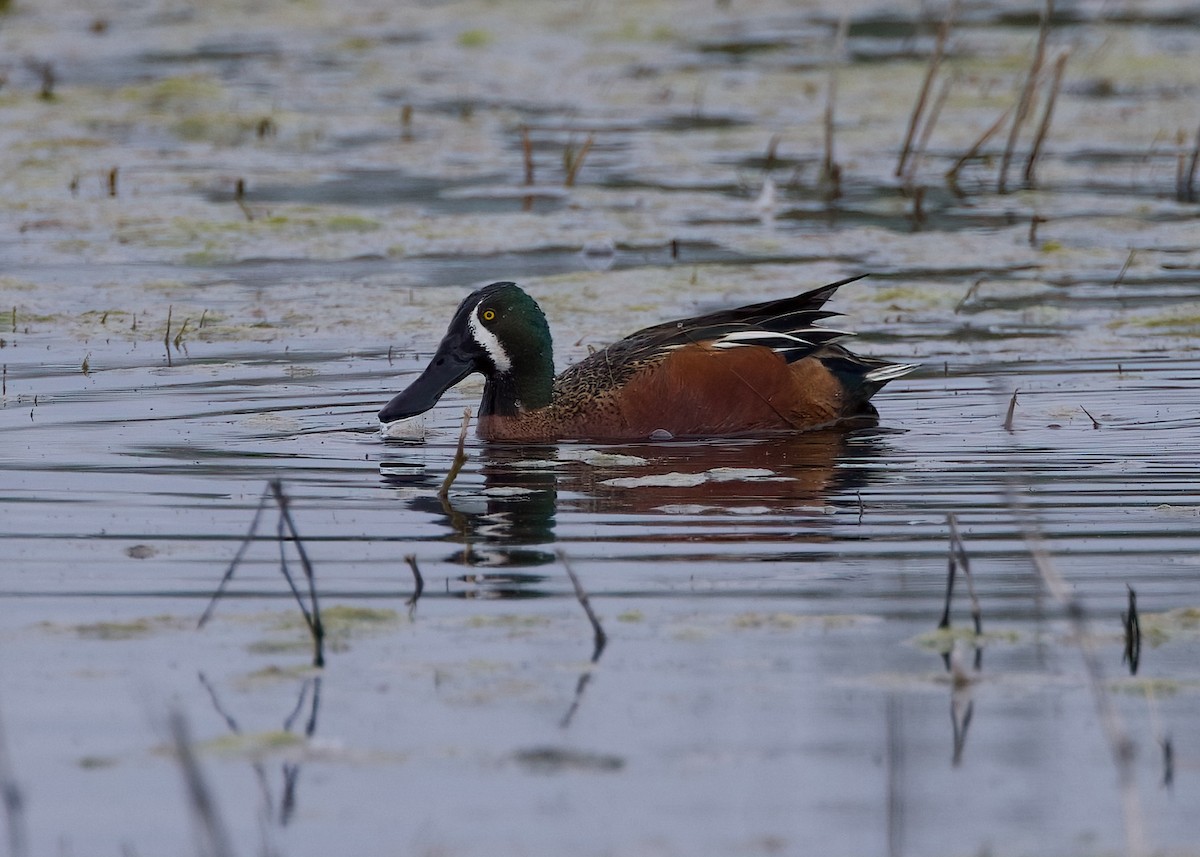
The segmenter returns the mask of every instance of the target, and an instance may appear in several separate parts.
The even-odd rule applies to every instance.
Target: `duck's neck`
[[[486,381],[479,416],[514,416],[549,405],[552,397],[554,370],[551,350],[548,344],[545,348],[510,355],[513,363],[508,371],[489,376]]]

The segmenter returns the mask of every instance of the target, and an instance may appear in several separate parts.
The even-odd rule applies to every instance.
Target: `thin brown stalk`
[[[943,82],[942,86],[930,110],[929,117],[922,127],[920,136],[909,161],[907,173],[904,181],[905,185],[911,187],[914,183],[919,163],[923,157],[933,130],[940,116],[941,111],[947,99],[953,83],[953,78],[949,78]]]
[[[1002,112],[992,125],[988,127],[969,149],[952,165],[951,169],[946,172],[945,177],[952,188],[957,188],[957,181],[959,173],[966,163],[975,158],[983,147],[999,130],[1012,112],[1013,107],[1011,106]]]
[[[946,15],[939,27],[926,75],[913,108],[902,148],[895,171],[895,177],[901,177],[904,173],[907,160],[911,151],[911,147],[927,101],[929,92],[940,67],[944,54],[945,43],[958,9],[958,0],[953,0],[949,7]]]
[[[1014,391],[1010,400],[1006,416],[1003,427],[1007,431],[1011,433],[1013,430],[1013,422],[1015,409],[1017,402],[1018,391],[1014,390]]]
[[[464,410],[462,423],[455,457],[439,491],[438,496],[444,505],[448,502],[448,496],[450,488],[468,458],[465,452],[465,439],[473,411],[469,407]]]
[[[1113,284],[1115,286],[1119,285],[1123,280],[1126,274],[1134,261],[1136,253],[1136,249],[1131,248],[1128,253],[1126,258]]]
[[[594,663],[598,661],[606,645],[607,637],[596,615],[591,606],[589,597],[576,573],[575,573],[563,551],[557,550],[557,555],[572,583],[576,596],[588,619],[594,631],[594,648],[591,660]]]
[[[582,166],[584,161],[594,142],[594,134],[589,134],[580,148],[578,152],[571,152],[567,162],[567,173],[564,182],[564,186],[572,188],[575,184],[577,175]]]
[[[953,312],[957,314],[962,310],[975,295],[984,281],[982,278],[974,282],[956,305]]]
[[[532,144],[528,127],[523,125],[521,128],[521,138],[524,167],[524,185],[529,186],[534,185],[535,179],[533,153]]]
[[[836,34],[828,81],[826,103],[823,121],[824,131],[824,154],[822,163],[821,182],[825,189],[825,197],[830,200],[840,197],[841,193],[840,186],[841,170],[834,153],[835,108],[837,95],[838,75],[848,30],[848,17],[844,14],[839,22]]]
[[[1036,163],[1040,155],[1043,143],[1050,126],[1057,97],[1060,90],[1065,66],[1071,51],[1065,50],[1059,55],[1055,62],[1053,75],[1044,111],[1035,135],[1033,146],[1027,160],[1024,172],[1024,178],[1026,185],[1032,187],[1035,183],[1035,175]]]
[[[1093,429],[1101,429],[1101,423],[1093,416],[1090,413],[1086,408],[1081,405],[1081,409],[1088,417],[1092,421]]]
[[[238,178],[235,185],[235,201],[248,221],[253,221],[254,217],[253,213],[245,201],[245,180],[242,178]]]
[[[1046,42],[1048,37],[1053,9],[1053,0],[1045,0],[1042,13],[1037,42],[1027,77],[1018,101],[1006,145],[1001,160],[997,186],[999,193],[1007,193],[1007,174],[1021,129],[1029,113],[1036,85],[1044,60]]]

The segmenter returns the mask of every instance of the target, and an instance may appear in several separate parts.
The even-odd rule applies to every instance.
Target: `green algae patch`
[[[1200,335],[1200,305],[1192,303],[1173,307],[1161,313],[1133,315],[1112,320],[1108,324],[1109,329],[1139,334],[1149,332],[1191,337]]]
[[[940,653],[947,653],[953,650],[955,643],[960,641],[981,647],[994,643],[1017,643],[1021,635],[1014,631],[990,631],[977,635],[971,627],[964,625],[959,627],[940,628],[915,636],[910,642],[919,648]]]
[[[777,612],[766,613],[760,612],[746,612],[734,616],[731,621],[734,629],[763,629],[779,631],[806,629],[832,630],[860,624],[869,617],[850,615],[814,615]]]
[[[469,29],[460,33],[457,40],[458,46],[466,48],[478,48],[485,47],[493,41],[493,37],[488,31],[481,29]]]
[[[515,614],[502,614],[497,616],[474,616],[467,620],[466,626],[473,629],[490,628],[499,628],[517,631],[546,627],[551,624],[551,620],[545,617],[537,616],[526,616]]]
[[[394,628],[404,620],[396,610],[342,605],[336,605],[320,611],[325,637],[324,642],[327,649],[334,652],[347,650],[352,639],[368,634],[381,632]],[[251,653],[270,655],[311,651],[313,645],[311,635],[304,617],[297,611],[277,618],[268,630],[276,634],[249,644]]]
[[[317,669],[307,664],[301,664],[288,667],[281,667],[277,665],[271,665],[250,673],[237,680],[237,687],[242,690],[248,690],[276,683],[292,683],[298,680],[302,680],[320,674]]]
[[[1138,616],[1143,639],[1153,647],[1180,639],[1192,639],[1200,635],[1200,607],[1186,607],[1158,613],[1143,613]]]
[[[191,621],[169,616],[157,616],[120,621],[105,621],[66,626],[47,622],[41,624],[42,629],[54,632],[73,633],[85,639],[100,640],[125,640],[138,639],[162,631],[183,629],[192,626]]]
[[[257,733],[229,734],[198,743],[194,746],[200,751],[217,755],[252,758],[301,747],[307,742],[303,736],[281,730],[271,730]]]
[[[354,215],[344,215],[334,215],[324,222],[324,228],[337,232],[367,232],[382,229],[382,224],[378,221],[370,218]]]
[[[642,611],[634,609],[635,610],[627,610],[617,615],[617,621],[631,623],[636,623],[644,620],[644,615]]]
[[[1109,686],[1112,691],[1129,695],[1144,696],[1172,696],[1182,693],[1195,692],[1200,689],[1200,681],[1171,679],[1162,677],[1141,677],[1133,676],[1114,680],[1109,682]]]

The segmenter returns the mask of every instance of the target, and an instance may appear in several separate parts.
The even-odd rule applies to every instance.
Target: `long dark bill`
[[[477,348],[468,335],[449,333],[443,340],[428,366],[414,382],[388,402],[378,415],[379,422],[386,423],[415,416],[430,410],[447,390],[473,372],[479,370]]]

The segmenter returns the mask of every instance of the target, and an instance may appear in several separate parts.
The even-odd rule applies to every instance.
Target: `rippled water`
[[[1037,33],[1037,8],[1010,2],[965,8],[947,44],[946,78],[954,81],[912,181],[895,179],[895,161],[942,11],[852,4],[836,102],[840,197],[821,181],[822,123],[838,10],[776,4],[339,4],[188,8],[150,2],[89,9],[15,4],[0,16],[0,223],[0,604],[0,708],[10,763],[0,774],[24,795],[13,853],[176,853],[205,848],[166,723],[180,712],[234,854],[1105,854],[1138,850],[1074,629],[1032,568],[1033,536],[1082,602],[1104,674],[1100,687],[1134,740],[1134,800],[1149,847],[1194,854],[1197,691],[1200,415],[1198,207],[1174,197],[1196,133],[1196,16],[1170,4],[1077,4],[1057,12],[1047,57],[1072,49],[1034,189],[1020,186],[1027,129],[1005,195],[994,188],[1005,129],[949,188],[941,175],[1016,98]],[[493,279],[519,279],[548,311],[560,367],[646,323],[783,295],[865,271],[833,301],[863,352],[923,365],[879,394],[879,427],[788,439],[510,447],[475,442],[445,504],[437,497],[477,382],[447,394],[420,441],[381,440],[373,414],[422,367],[465,291]],[[282,577],[272,506],[208,626],[195,624],[277,477],[315,570],[330,637],[324,670],[310,669],[311,647]],[[955,656],[972,682],[953,684],[938,634],[953,513],[962,532],[985,629],[978,669],[968,633]],[[1122,660],[1127,586],[1136,589],[1146,641],[1136,676]],[[564,564],[582,580],[609,640],[599,657]],[[574,187],[564,187],[564,156],[592,139]],[[964,635],[972,620],[961,581],[951,616]],[[424,575],[425,592],[410,614],[410,554]],[[48,62],[55,72],[53,98],[39,98]],[[524,182],[523,128],[536,174]]]

